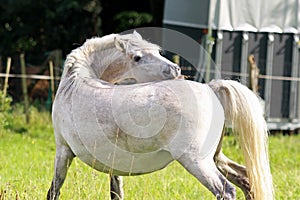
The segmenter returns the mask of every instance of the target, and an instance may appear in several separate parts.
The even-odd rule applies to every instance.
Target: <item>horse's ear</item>
[[[115,47],[119,50],[123,52],[125,51],[125,45],[124,41],[121,40],[117,37],[115,37],[114,40]]]
[[[142,40],[142,36],[135,30],[134,29],[132,36],[136,38],[137,39],[138,39]]]

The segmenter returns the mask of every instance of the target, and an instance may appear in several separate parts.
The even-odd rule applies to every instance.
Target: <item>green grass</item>
[[[53,171],[53,162],[55,154],[55,146],[52,127],[49,113],[45,112],[38,113],[35,108],[31,108],[31,121],[29,125],[24,125],[25,120],[20,108],[10,113],[11,119],[7,123],[4,129],[0,127],[0,200],[29,199],[27,200],[44,199],[51,182]],[[216,199],[198,181],[184,170],[178,163],[174,162],[164,169],[160,171],[147,175],[132,177],[125,177],[124,180],[125,199],[136,199],[153,200],[162,199],[166,200],[199,199]],[[276,199],[300,199],[300,135],[289,136],[288,137],[278,135],[270,137],[270,157],[276,195]],[[87,166],[77,159],[75,159],[70,169],[65,183],[61,191],[61,200],[104,199],[109,199],[109,179],[107,175],[96,171]],[[226,136],[224,143],[224,152],[235,161],[242,162],[241,153],[232,136]],[[242,194],[239,189],[237,199],[244,199]]]

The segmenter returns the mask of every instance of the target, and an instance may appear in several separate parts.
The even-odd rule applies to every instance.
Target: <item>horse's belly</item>
[[[146,154],[136,154],[127,152],[124,154],[116,151],[109,154],[104,158],[100,155],[82,154],[78,156],[81,160],[89,165],[93,168],[99,171],[106,173],[123,176],[144,174],[156,171],[161,169],[167,166],[173,159],[170,154],[170,153],[164,150],[158,150],[160,151],[153,152]]]
[[[167,149],[168,145],[177,131],[177,127],[182,119],[181,108],[176,105],[172,105],[164,106],[165,101],[156,97],[156,90],[146,90],[146,96],[145,91],[136,90],[126,96],[119,94],[119,91],[107,93],[104,91],[100,93],[95,92],[94,88],[86,88],[75,91],[77,92],[84,91],[89,94],[94,94],[87,96],[74,93],[72,97],[72,101],[69,118],[73,122],[67,125],[75,131],[69,133],[73,135],[65,134],[65,137],[74,153],[83,161],[99,171],[125,175],[143,174],[155,171],[164,167],[174,159]],[[160,95],[165,97],[165,94]],[[83,102],[89,102],[84,104]]]

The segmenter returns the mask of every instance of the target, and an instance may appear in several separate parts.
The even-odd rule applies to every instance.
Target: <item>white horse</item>
[[[270,171],[267,150],[267,129],[260,104],[257,98],[248,88],[234,81],[224,80],[212,81],[208,85],[184,80],[174,80],[156,81],[181,77],[177,66],[159,56],[158,47],[141,39],[137,33],[124,36],[112,35],[87,41],[83,46],[73,51],[67,58],[64,71],[53,107],[53,121],[56,143],[55,171],[51,186],[48,192],[47,199],[58,199],[60,189],[66,177],[67,170],[75,156],[95,169],[111,175],[111,199],[123,199],[122,182],[119,176],[136,175],[149,173],[163,168],[175,159],[204,185],[219,199],[235,199],[235,189],[229,181],[233,182],[243,190],[247,199],[273,199],[272,177]],[[245,159],[246,167],[237,164],[227,158],[221,151],[224,121],[232,124],[232,128],[237,133]],[[104,59],[102,51],[117,54],[117,60],[127,60],[123,57],[131,58],[130,61],[116,63],[108,58]],[[144,69],[137,69],[150,62],[153,68],[151,73]],[[112,85],[116,84],[139,83],[148,82],[143,84],[123,85]],[[122,65],[128,71],[118,69]],[[145,59],[144,63],[134,64]],[[103,50],[108,46],[110,47],[108,51]],[[146,61],[145,56],[149,57]]]

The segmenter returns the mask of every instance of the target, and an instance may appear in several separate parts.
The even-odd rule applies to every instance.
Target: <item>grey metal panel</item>
[[[226,73],[231,72],[235,72],[240,73],[240,69],[241,47],[241,32],[234,32],[224,31],[223,34],[223,39],[222,60],[222,74],[221,78],[226,79],[240,79],[240,76],[233,76]]]
[[[267,50],[266,52],[267,42],[267,34],[265,33],[249,33],[249,42],[248,46],[249,50],[249,54],[255,55],[254,56],[257,66],[259,69],[261,74],[265,75],[266,73],[266,56]],[[259,95],[264,99],[264,93],[265,79],[259,79],[258,87],[259,91]]]
[[[182,26],[172,25],[168,24],[164,24],[163,27],[166,28],[174,30],[182,33],[187,35],[188,36],[192,38],[201,44],[203,43],[202,40],[202,38],[203,34],[201,29],[188,27]]]
[[[248,67],[248,61],[247,63],[248,57],[248,53],[249,37],[249,33],[247,32],[243,32],[242,35],[241,53],[241,70],[240,70],[242,75],[243,74],[246,76],[241,76],[241,83],[248,85],[247,78],[248,70],[249,72],[247,65]]]
[[[272,76],[273,72],[273,66],[274,48],[274,39],[275,41],[274,34],[272,33],[268,33],[266,51],[267,51],[266,58],[266,70],[265,74],[268,76]],[[264,97],[265,103],[265,114],[268,119],[271,115],[271,96],[272,80],[266,78],[265,83]]]
[[[274,52],[273,65],[273,76],[282,76],[289,77],[291,76],[292,52],[292,34],[275,34]],[[290,86],[291,82],[287,80],[272,80],[271,97],[271,103],[270,118],[289,118],[290,96]]]
[[[294,35],[293,37],[292,48],[292,70],[291,75],[293,78],[297,78],[299,74],[299,48],[298,50],[299,37],[298,35]],[[293,119],[297,117],[297,110],[298,94],[297,96],[298,88],[298,81],[292,81],[291,84],[290,90],[291,96],[290,94],[290,99],[289,106],[290,104],[289,114],[289,118]]]
[[[216,35],[216,39],[215,52],[214,50],[215,54],[214,56],[215,58],[215,63],[216,67],[215,68],[216,72],[214,76],[215,79],[219,79],[221,78],[222,62],[222,57],[223,41],[223,31],[217,31]]]
[[[297,86],[297,112],[296,116],[300,121],[300,81],[298,81]],[[299,52],[300,48],[300,44],[298,41],[298,63],[297,67],[299,68],[300,64],[300,50]],[[298,70],[298,76],[296,77],[300,77],[300,71],[298,68],[299,72]],[[298,36],[299,38],[299,35]]]
[[[209,10],[210,0],[165,0],[164,14],[163,21],[164,24],[181,26],[197,28],[203,28],[207,27],[208,21],[208,14]]]

